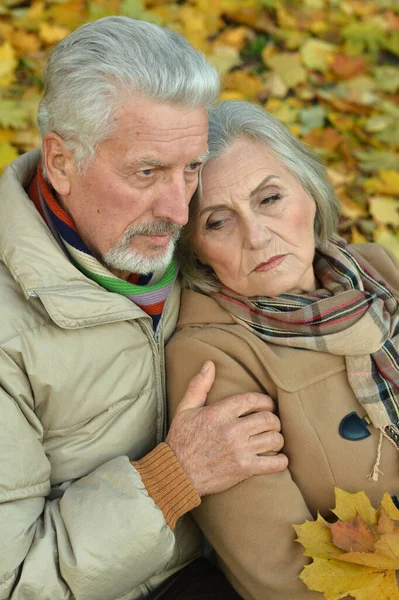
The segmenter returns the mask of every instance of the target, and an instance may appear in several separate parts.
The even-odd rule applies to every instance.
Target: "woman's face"
[[[316,289],[314,272],[312,264],[315,250],[314,223],[316,209],[314,200],[268,148],[259,142],[244,137],[239,139],[222,155],[206,164],[202,173],[202,198],[199,202],[197,221],[192,241],[194,251],[201,262],[210,266],[223,284],[240,294],[249,297],[258,295],[275,296],[285,293],[299,293]]]

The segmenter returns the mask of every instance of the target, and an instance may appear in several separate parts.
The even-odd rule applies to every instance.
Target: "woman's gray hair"
[[[209,152],[207,162],[220,156],[239,138],[246,137],[265,144],[297,179],[305,190],[314,200],[316,205],[315,228],[316,246],[322,249],[326,242],[337,229],[339,212],[339,202],[332,186],[328,180],[326,170],[320,158],[297,138],[279,121],[259,106],[243,101],[224,101],[208,109],[209,123],[209,134],[208,138]],[[192,289],[208,292],[216,289],[215,280],[209,268],[203,265],[197,260],[191,247],[190,240],[197,224],[198,202],[201,198],[202,188],[200,175],[200,185],[190,204],[190,217],[188,225],[183,230],[177,248],[178,259],[180,264],[183,285]]]
[[[53,131],[59,134],[73,153],[78,169],[94,155],[96,146],[112,135],[115,126],[114,119],[119,102],[126,98],[126,94],[140,94],[155,100],[183,105],[190,108],[207,107],[216,100],[219,92],[219,76],[203,55],[198,52],[179,34],[153,24],[124,17],[115,16],[103,18],[80,27],[56,45],[51,54],[44,73],[45,86],[44,95],[39,107],[38,122],[41,139],[48,132]]]

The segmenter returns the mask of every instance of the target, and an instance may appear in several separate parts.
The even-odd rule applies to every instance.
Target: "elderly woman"
[[[399,425],[399,263],[385,248],[374,244],[351,246],[335,235],[339,205],[319,160],[282,125],[259,107],[242,102],[223,102],[210,114],[209,159],[202,171],[202,183],[192,203],[190,221],[181,240],[181,269],[186,284],[177,331],[167,348],[169,391],[172,415],[190,378],[207,358],[216,364],[216,379],[206,401],[213,404],[227,395],[249,391],[268,393],[276,400],[290,468],[281,474],[253,477],[228,491],[205,498],[194,516],[216,551],[223,569],[243,599],[276,600],[323,598],[321,594],[309,591],[297,577],[306,562],[291,525],[314,519],[318,511],[327,519],[334,504],[334,485],[351,492],[364,489],[373,502],[379,501],[386,490],[394,495],[399,493],[398,461]]]

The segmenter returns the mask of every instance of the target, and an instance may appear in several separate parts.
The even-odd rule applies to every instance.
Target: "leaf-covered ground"
[[[350,241],[377,241],[389,247],[399,256],[399,0],[47,0],[0,0],[0,171],[19,154],[38,146],[39,142],[36,127],[36,112],[41,93],[43,67],[51,46],[81,24],[110,14],[121,14],[162,24],[180,32],[218,68],[223,78],[223,99],[244,99],[261,104],[283,122],[306,143],[313,147],[324,159],[342,204],[341,233]]]

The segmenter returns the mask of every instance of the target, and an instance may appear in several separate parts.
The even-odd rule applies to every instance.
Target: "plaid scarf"
[[[399,448],[399,302],[371,266],[340,238],[331,238],[326,250],[315,252],[314,272],[324,288],[304,295],[284,294],[277,297],[244,297],[223,286],[212,295],[237,321],[253,331],[255,335],[270,343],[345,356],[349,383],[358,400],[366,411],[373,425],[378,429]]]
[[[36,175],[29,186],[29,195],[68,258],[82,273],[108,291],[123,295],[136,304],[152,318],[154,331],[156,330],[161,318],[165,302],[171,290],[177,275],[177,268],[174,258],[158,280],[152,274],[144,275],[132,274],[127,282],[114,275],[94,257],[78,234],[75,224],[66,212],[61,208],[44,178],[39,164]]]

